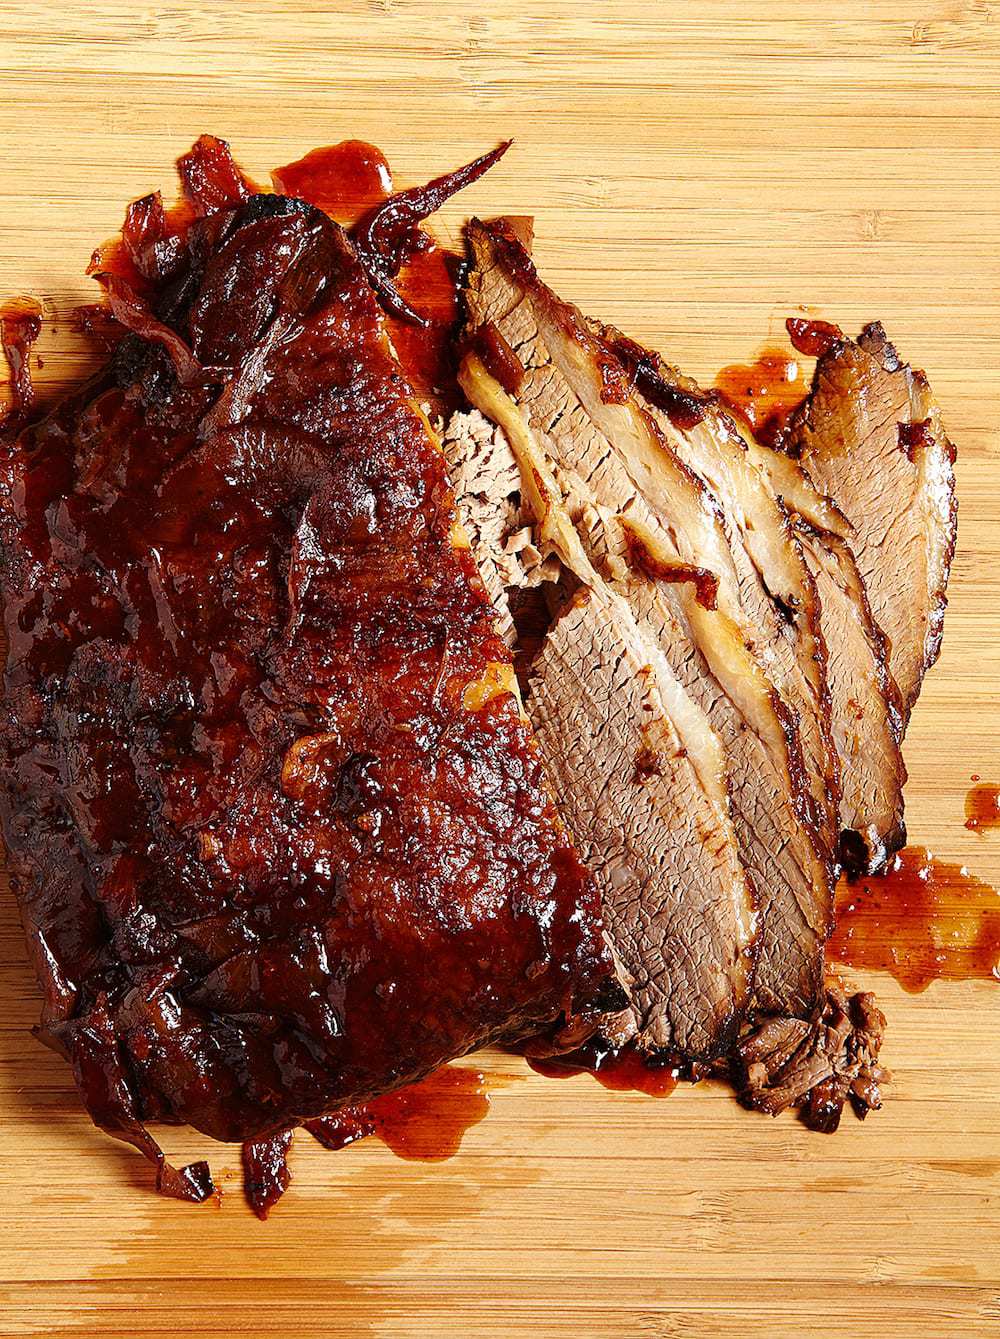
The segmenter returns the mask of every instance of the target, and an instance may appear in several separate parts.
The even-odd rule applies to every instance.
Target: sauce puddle
[[[445,1067],[433,1073],[420,1082],[382,1095],[362,1106],[352,1106],[332,1115],[306,1122],[304,1127],[328,1149],[337,1150],[366,1137],[377,1136],[398,1158],[441,1162],[457,1153],[466,1130],[484,1119],[489,1110],[490,1102],[484,1074],[479,1070]]]
[[[780,349],[766,349],[750,364],[733,364],[720,370],[714,384],[728,405],[742,416],[759,442],[771,446],[777,444],[792,414],[806,396],[807,388],[798,360]]]
[[[668,1062],[660,1062],[642,1055],[629,1045],[618,1049],[587,1045],[565,1055],[542,1058],[528,1057],[527,1062],[534,1071],[548,1078],[567,1078],[588,1072],[604,1087],[614,1091],[634,1091],[657,1097],[668,1097],[677,1086],[679,1077],[678,1070]]]
[[[966,828],[972,831],[980,832],[1000,826],[1000,786],[989,784],[981,784],[975,786],[968,791],[965,802]]]
[[[342,225],[350,226],[369,210],[389,198],[393,188],[392,175],[386,158],[378,148],[363,141],[349,140],[335,145],[314,149],[299,160],[273,171],[271,177],[276,192],[304,200],[321,209]]]
[[[887,874],[841,885],[838,897],[838,925],[826,949],[831,960],[850,966],[886,970],[910,993],[920,993],[936,980],[1000,980],[1000,892],[961,866],[940,861],[924,848],[910,847],[896,855]]]
[[[719,371],[714,384],[728,405],[742,416],[759,442],[770,447],[779,447],[790,418],[803,402],[809,387],[799,360],[780,349],[764,349],[753,363],[728,365]],[[838,327],[826,321],[802,318],[787,318],[785,325],[794,350],[807,358],[821,358],[843,335]]]

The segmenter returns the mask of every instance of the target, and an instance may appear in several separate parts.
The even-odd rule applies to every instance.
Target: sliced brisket
[[[759,653],[796,718],[813,808],[813,823],[831,859],[836,859],[838,836],[839,762],[832,735],[831,712],[826,675],[826,651],[815,581],[786,508],[771,486],[743,432],[716,396],[708,395],[657,357],[609,326],[596,327],[608,350],[621,360],[633,378],[635,400],[654,421],[671,449],[708,486],[719,503],[737,575],[741,605],[756,636]]]
[[[829,494],[852,525],[850,542],[863,578],[875,622],[888,639],[888,667],[898,688],[904,729],[925,673],[939,655],[946,602],[945,592],[956,539],[957,511],[954,489],[954,449],[944,433],[938,408],[923,374],[902,363],[878,322],[866,327],[857,341],[841,338],[819,359],[812,392],[792,424],[787,444],[819,489]]]
[[[550,464],[528,432],[507,419],[510,440],[476,414],[453,418],[444,442],[457,492],[488,585],[504,566],[501,620],[512,605],[540,568],[519,568],[508,537],[496,531],[496,516],[506,516],[508,536],[519,536],[529,520],[559,573],[571,573],[577,587],[569,600],[556,598],[554,580],[535,589],[549,590],[551,618],[526,671],[526,702],[561,812],[601,890],[605,919],[631,1005],[626,1014],[603,1021],[602,1032],[616,1042],[633,1039],[643,1051],[665,1050],[705,1060],[728,1051],[748,1002],[755,920],[750,885],[741,865],[730,809],[722,746],[705,716],[683,690],[656,644],[645,638],[618,584],[606,581],[593,567],[568,514]],[[502,421],[514,406],[494,382],[493,417]],[[491,395],[484,382],[479,398]]]
[[[822,982],[822,946],[831,921],[831,865],[814,823],[814,809],[794,713],[776,682],[778,657],[767,652],[767,633],[746,608],[738,569],[717,497],[677,454],[634,393],[628,369],[579,314],[540,283],[526,253],[499,228],[473,223],[469,230],[475,264],[469,279],[468,305],[473,331],[495,330],[518,364],[512,377],[509,357],[491,373],[476,341],[464,364],[463,383],[469,398],[510,433],[527,432],[551,465],[560,493],[590,561],[603,577],[623,584],[644,637],[660,652],[692,701],[701,708],[728,754],[730,802],[742,860],[761,898],[756,1007],[769,1012],[810,1011]]]
[[[841,789],[839,807],[841,862],[850,875],[879,872],[905,843],[903,789],[907,774],[900,746],[902,723],[896,687],[888,668],[886,640],[872,617],[865,586],[849,544],[838,535],[814,529],[798,517],[796,528],[820,598],[827,657],[826,667],[835,744],[840,758]]]
[[[730,413],[717,395],[706,392],[651,352],[604,326],[604,332],[630,368],[637,390],[680,455],[710,484],[725,508],[745,602],[780,654],[779,679],[796,711],[821,832],[849,873],[876,872],[905,841],[902,788],[906,776],[900,749],[900,717],[897,693],[887,666],[887,643],[871,615],[864,584],[847,540],[853,528],[830,499],[817,491],[798,461],[757,443],[740,418]]]

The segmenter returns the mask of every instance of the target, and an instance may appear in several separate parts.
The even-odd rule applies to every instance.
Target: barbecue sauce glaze
[[[524,991],[522,1029],[555,989],[566,1002],[566,964],[579,963],[578,983],[593,992],[610,974],[594,889],[563,839],[547,852],[538,825],[554,821],[536,755],[504,693],[462,711],[463,691],[506,658],[468,552],[449,546],[451,507],[443,463],[402,401],[394,364],[374,352],[375,303],[350,254],[295,202],[259,195],[217,141],[204,140],[180,163],[187,203],[169,211],[155,195],[133,204],[119,243],[99,249],[90,268],[104,279],[111,313],[83,315],[117,351],[105,372],[18,443],[24,503],[4,537],[40,577],[8,586],[9,681],[18,725],[4,747],[20,783],[5,818],[18,884],[46,890],[27,910],[45,994],[44,1034],[70,1057],[94,1119],[157,1162],[161,1189],[193,1199],[212,1193],[207,1168],[169,1169],[144,1126],[145,1120],[187,1121],[222,1139],[246,1139],[248,1189],[264,1213],[283,1188],[283,1120],[309,1118],[337,1104],[314,1047],[348,1047],[345,1082],[359,1087],[392,1059],[381,1054],[401,997],[413,1025],[411,1066],[432,1031],[442,1055],[466,1048],[445,1026],[451,988],[493,1012],[497,991]],[[465,891],[436,903],[412,962],[405,946],[408,880],[428,885],[415,851],[445,847],[465,831],[510,856],[507,911],[481,879],[471,847],[452,863]],[[412,237],[402,260],[385,268],[420,313],[454,311],[454,278],[433,246]],[[376,926],[344,871],[381,858],[417,823],[393,859],[399,900]],[[422,1104],[424,1129],[440,1124],[442,1153],[453,1148],[455,1123],[432,1118],[433,1096],[456,1082],[444,1079],[420,1095],[398,1096],[356,1119],[394,1129],[393,1106]],[[333,987],[318,925],[334,908],[359,978]],[[488,925],[488,941],[457,947],[453,962],[437,938],[436,915]],[[378,510],[379,535],[414,531],[373,570],[364,562],[369,502]],[[399,979],[382,978],[363,941],[373,934],[402,956]],[[364,483],[385,449],[401,451],[384,498]],[[70,786],[51,781],[63,726],[72,733]],[[290,356],[256,380],[272,334],[294,341]],[[395,581],[410,594],[386,622],[378,613],[378,591]],[[303,506],[317,507],[307,551],[296,556],[292,534]],[[537,949],[507,915],[532,918],[537,902],[546,928]],[[309,444],[314,430],[341,442],[334,472]],[[324,419],[324,387],[335,397],[357,377],[363,339],[365,380]],[[496,770],[488,807],[477,813],[468,789]],[[133,675],[156,704],[137,719],[130,706]],[[290,597],[294,636],[270,641]],[[277,792],[261,784],[273,757],[284,758]],[[303,386],[321,423],[295,417]],[[24,339],[7,322],[15,372]],[[130,1075],[118,1072],[122,1036],[130,1047]],[[197,1022],[220,1015],[232,1021],[221,1034]],[[437,964],[431,1000],[421,974],[431,959]],[[272,1134],[260,1129],[262,1104],[273,1103]],[[420,758],[438,757],[430,792]],[[344,541],[320,551],[328,524]],[[449,812],[466,814],[454,832],[442,826]],[[39,687],[62,684],[54,707]],[[324,563],[342,574],[328,591]],[[290,702],[310,682],[322,692]],[[335,198],[326,159],[325,199]],[[273,898],[275,881],[296,896]]]
[[[459,321],[459,304],[464,258],[437,243],[426,231],[414,226],[405,237],[395,286],[403,300],[422,318],[423,325],[388,314],[385,321],[396,352],[418,397],[429,404],[433,415],[449,413],[461,403],[453,338]],[[393,179],[386,157],[377,147],[356,139],[311,151],[301,159],[274,170],[271,175],[275,191],[314,204],[343,226],[353,228],[392,197]],[[140,293],[149,290],[138,239],[151,218],[164,221],[158,245],[161,256],[178,248],[199,208],[187,198],[166,210],[157,194],[130,205],[122,235],[97,248],[87,272],[119,275]],[[227,191],[235,198],[261,190],[235,165],[225,163],[209,148],[184,156],[179,165],[187,193],[200,192],[205,210],[224,198]],[[92,329],[100,323],[96,310],[92,307],[81,309],[81,324]],[[101,327],[94,332],[107,343],[107,330]]]

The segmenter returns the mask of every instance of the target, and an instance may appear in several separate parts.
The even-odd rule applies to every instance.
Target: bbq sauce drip
[[[397,355],[419,399],[429,402],[434,412],[446,415],[459,407],[464,399],[457,381],[457,362],[454,355],[454,339],[460,315],[460,294],[464,262],[462,257],[438,245],[422,233],[427,242],[404,265],[396,282],[396,289],[404,299],[426,322],[425,326],[387,316],[390,338]]]
[[[337,1150],[366,1137],[376,1136],[398,1157],[411,1160],[440,1161],[453,1156],[458,1150],[465,1132],[487,1116],[490,1103],[483,1072],[463,1068],[443,1067],[418,1083],[380,1095],[365,1105],[348,1107],[335,1114],[308,1122],[305,1128],[328,1149]]]
[[[567,1078],[589,1072],[602,1086],[615,1091],[638,1091],[650,1096],[665,1097],[675,1090],[678,1080],[678,1071],[670,1062],[644,1055],[630,1045],[614,1048],[596,1043],[590,1043],[565,1055],[542,1058],[528,1057],[528,1065],[538,1073],[548,1078]]]
[[[965,802],[966,828],[972,831],[980,832],[1000,826],[1000,786],[988,784],[975,785],[968,791]]]
[[[791,416],[805,397],[807,389],[798,361],[780,349],[767,349],[751,365],[736,364],[725,367],[716,376],[715,385],[728,405],[743,417],[758,441],[769,446],[777,445]]]
[[[910,993],[922,992],[933,980],[1000,980],[1000,892],[972,875],[965,867],[939,861],[923,848],[909,847],[897,855],[886,875],[841,884],[837,928],[827,947],[830,959],[850,966],[886,970]]]

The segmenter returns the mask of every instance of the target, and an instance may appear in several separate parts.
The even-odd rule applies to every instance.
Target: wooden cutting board
[[[722,364],[750,359],[801,303],[852,330],[879,316],[906,356],[926,367],[959,450],[961,524],[943,658],[924,690],[906,745],[910,838],[1000,884],[1000,833],[978,837],[962,827],[970,773],[1000,783],[1000,451],[1000,5],[959,0],[732,3],[525,3],[262,0],[247,4],[0,4],[0,294],[30,292],[45,301],[44,387],[63,382],[84,364],[68,312],[94,292],[82,273],[92,247],[118,227],[125,201],[158,186],[173,192],[172,160],[203,130],[226,136],[249,171],[261,174],[315,146],[357,136],[382,145],[403,181],[422,180],[513,134],[517,144],[502,166],[444,213],[452,228],[470,211],[534,213],[540,267],[556,288],[708,380]],[[9,895],[0,899],[0,1327],[3,1336],[330,1336],[616,1339],[620,1336],[995,1336],[1000,1320],[1000,986],[938,983],[918,997],[873,977],[891,1024],[884,1054],[896,1077],[892,1101],[863,1127],[849,1117],[834,1138],[741,1111],[720,1086],[678,1090],[668,1101],[606,1092],[588,1077],[549,1082],[499,1054],[475,1058],[491,1077],[492,1111],[447,1163],[402,1162],[374,1141],[332,1155],[301,1138],[292,1158],[294,1186],[266,1225],[243,1206],[235,1150],[211,1149],[228,1194],[200,1209],[156,1198],[141,1159],[97,1134],[79,1110],[66,1068],[28,1035],[38,1008]],[[167,1142],[177,1156],[205,1153],[204,1141],[175,1132]]]

